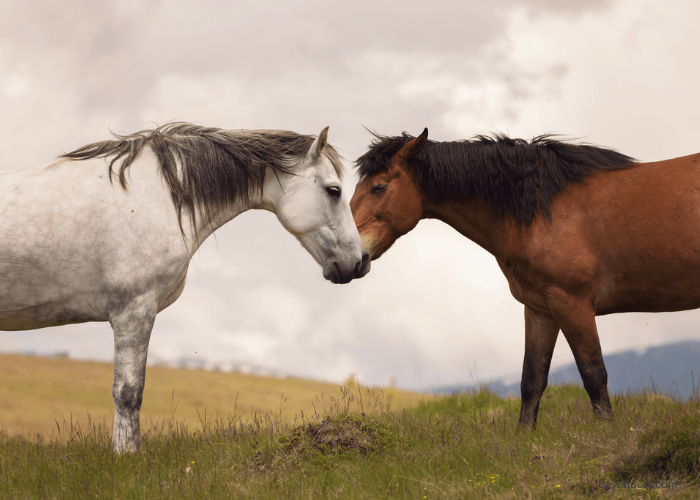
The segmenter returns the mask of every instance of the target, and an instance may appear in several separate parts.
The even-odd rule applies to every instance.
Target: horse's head
[[[414,228],[422,217],[422,201],[421,192],[416,181],[415,174],[409,166],[413,159],[423,148],[429,135],[426,128],[421,135],[407,142],[389,160],[387,168],[382,168],[378,173],[364,177],[358,185],[350,203],[355,222],[359,231],[362,244],[362,262],[359,277],[366,275],[370,269],[370,261],[379,258],[400,237]]]
[[[361,264],[361,242],[338,173],[331,160],[331,156],[326,154],[328,126],[326,127],[315,140],[304,157],[290,170],[290,174],[277,174],[267,183],[266,191],[275,198],[274,211],[283,226],[299,240],[302,245],[323,268],[323,277],[334,283],[347,283],[359,275]]]

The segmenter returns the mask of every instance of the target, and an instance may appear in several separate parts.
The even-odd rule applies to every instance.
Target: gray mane
[[[203,218],[210,219],[213,214],[239,200],[248,201],[251,192],[258,191],[262,193],[267,167],[276,173],[290,173],[292,167],[302,159],[316,138],[289,131],[269,130],[244,130],[230,131],[180,122],[176,122],[126,135],[113,134],[116,139],[86,145],[72,152],[63,154],[61,158],[76,160],[113,156],[109,164],[110,183],[113,175],[118,176],[122,188],[127,189],[126,172],[144,146],[150,146],[156,155],[161,172],[171,192],[182,231],[181,215],[184,206],[194,212],[195,207],[199,209]],[[339,178],[342,178],[343,168],[338,152],[329,144],[324,150],[324,154],[334,167]],[[178,162],[182,171],[178,175]]]

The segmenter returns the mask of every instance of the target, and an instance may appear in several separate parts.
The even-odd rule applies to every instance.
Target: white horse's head
[[[264,196],[284,227],[299,240],[301,244],[323,268],[323,277],[334,283],[349,283],[354,277],[358,277],[361,264],[361,244],[356,226],[338,174],[329,157],[324,151],[327,146],[327,126],[314,141],[306,154],[291,170],[290,174],[271,174],[265,185]]]

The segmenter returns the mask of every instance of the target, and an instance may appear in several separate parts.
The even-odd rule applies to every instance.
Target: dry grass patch
[[[257,417],[272,412],[290,419],[296,416],[327,413],[342,397],[343,388],[337,384],[289,377],[282,378],[230,373],[148,366],[141,418],[142,429],[146,431],[174,418],[192,427],[200,426],[200,420],[233,417],[241,421],[252,421]],[[55,436],[71,425],[87,429],[91,422],[97,422],[109,429],[112,425],[113,405],[111,390],[113,367],[111,363],[72,360],[65,358],[48,358],[1,354],[0,359],[0,427],[10,434]],[[432,396],[391,388],[391,408],[400,409],[417,405],[420,401],[432,399]]]

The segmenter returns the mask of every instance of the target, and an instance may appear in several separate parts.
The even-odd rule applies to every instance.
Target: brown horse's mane
[[[584,143],[576,143],[559,139],[553,134],[540,135],[529,141],[510,138],[503,134],[495,134],[491,137],[480,135],[468,140],[448,142],[429,141],[411,163],[421,187],[434,199],[472,195],[483,197],[491,202],[497,215],[512,214],[518,224],[528,226],[534,218],[539,208],[548,220],[551,215],[549,206],[552,198],[570,182],[579,182],[597,170],[612,170],[629,167],[637,160],[613,150]],[[414,137],[405,132],[400,136],[388,137],[371,132],[375,138],[364,155],[355,162],[361,180],[387,171],[395,154]]]
[[[180,222],[183,206],[193,211],[196,206],[205,218],[209,218],[219,210],[239,200],[248,201],[250,194],[256,191],[262,192],[267,168],[277,172],[288,172],[307,152],[315,140],[314,136],[279,130],[244,130],[230,131],[180,122],[176,122],[126,135],[113,134],[116,139],[87,145],[72,152],[63,154],[62,158],[77,160],[113,156],[109,164],[110,183],[117,166],[120,185],[127,190],[126,170],[132,164],[143,147],[150,146],[158,158],[160,170],[171,192]],[[338,176],[342,179],[343,167],[338,152],[329,144],[324,150],[324,154],[334,167]]]

